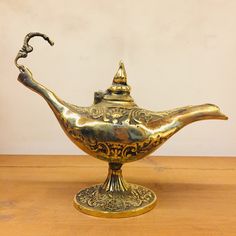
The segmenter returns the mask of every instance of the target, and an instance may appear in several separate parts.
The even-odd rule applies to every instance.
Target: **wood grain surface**
[[[17,156],[1,155],[0,160],[0,236],[12,235],[21,236],[61,236],[94,235],[141,235],[180,236],[184,235],[191,236],[209,236],[236,235],[236,158],[216,157],[149,157],[138,162],[125,165],[123,169],[125,177],[127,181],[140,184],[148,187],[155,191],[158,196],[158,203],[152,211],[140,216],[122,219],[109,219],[97,218],[81,213],[73,207],[72,200],[75,194],[81,189],[96,183],[104,182],[107,172],[107,164],[88,156]]]

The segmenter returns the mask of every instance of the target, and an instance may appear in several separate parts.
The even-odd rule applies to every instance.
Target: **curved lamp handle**
[[[26,71],[25,70],[25,67],[22,65],[18,64],[18,60],[21,58],[25,58],[29,55],[27,54],[33,51],[33,47],[30,45],[29,44],[29,40],[34,37],[36,36],[40,36],[40,37],[44,38],[44,40],[48,41],[48,42],[52,47],[54,44],[54,43],[47,35],[37,32],[32,32],[30,33],[29,33],[25,36],[23,45],[21,49],[19,51],[15,59],[15,64],[18,69],[22,72]]]

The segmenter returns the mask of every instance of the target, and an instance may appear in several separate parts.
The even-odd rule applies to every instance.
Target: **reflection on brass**
[[[27,44],[30,38],[37,35],[41,36],[53,45],[52,41],[45,35],[38,33],[32,33],[27,35],[23,47],[17,57],[15,62],[20,71],[18,79],[23,84],[43,97],[51,108],[65,133],[71,140],[76,145],[89,155],[108,162],[109,164],[109,170],[107,178],[103,184],[92,186],[80,191],[74,198],[74,205],[81,211],[87,214],[103,217],[127,217],[141,214],[150,210],[154,207],[156,200],[156,196],[154,192],[145,187],[128,183],[123,179],[121,167],[125,163],[139,160],[153,152],[174,134],[185,126],[196,121],[210,119],[219,119],[226,120],[227,118],[219,109],[216,105],[208,104],[193,106],[188,106],[166,111],[158,112],[146,110],[137,106],[130,94],[131,89],[127,82],[127,77],[123,62],[120,62],[119,68],[114,77],[112,85],[104,92],[95,92],[94,97],[94,103],[89,107],[80,107],[66,102],[61,99],[51,91],[36,81],[29,69],[22,65],[17,65],[17,60],[22,57],[26,57],[28,53],[32,51],[32,47]],[[39,122],[35,117],[35,126]]]

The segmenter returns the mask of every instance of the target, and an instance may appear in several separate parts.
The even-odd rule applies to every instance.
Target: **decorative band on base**
[[[108,191],[104,191],[102,185],[95,185],[88,188],[84,189],[77,193],[74,199],[74,204],[77,209],[86,214],[99,217],[116,218],[128,217],[140,215],[145,213],[151,210],[155,205],[157,199],[155,193],[151,190],[145,187],[139,185],[133,184],[129,184],[129,190],[125,191],[113,191],[115,192]]]

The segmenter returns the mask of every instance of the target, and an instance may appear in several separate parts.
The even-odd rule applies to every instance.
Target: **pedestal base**
[[[95,185],[80,191],[74,198],[74,203],[77,209],[78,209],[84,213],[95,216],[102,217],[117,218],[135,216],[142,214],[152,209],[155,205],[156,200],[156,196],[154,192],[142,186],[133,184],[128,184],[123,178],[121,169],[122,165],[121,163],[109,163],[109,169],[107,177],[104,183],[100,185]]]
[[[82,190],[75,196],[74,200],[74,204],[77,209],[86,214],[99,217],[118,218],[136,216],[142,214],[151,210],[155,206],[156,200],[156,196],[154,192],[149,189],[139,185],[131,184],[127,184],[127,190],[123,191],[104,191],[104,184],[102,185],[96,185]]]

